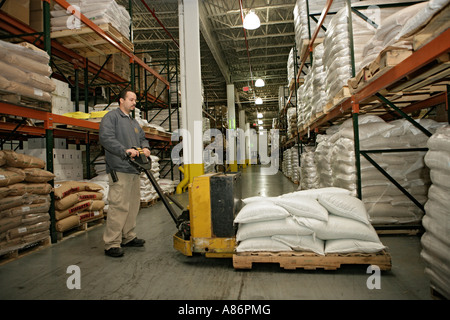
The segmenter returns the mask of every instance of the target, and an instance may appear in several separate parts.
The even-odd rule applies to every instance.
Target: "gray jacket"
[[[105,114],[100,124],[99,141],[105,150],[106,170],[108,174],[113,170],[119,172],[139,174],[138,170],[128,163],[126,154],[126,150],[132,148],[132,147],[149,148],[149,144],[145,137],[145,134],[137,121],[124,113],[118,108]]]

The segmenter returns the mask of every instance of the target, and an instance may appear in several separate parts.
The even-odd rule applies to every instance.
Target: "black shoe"
[[[127,244],[122,244],[122,247],[140,247],[144,246],[145,240],[141,239],[140,239],[136,237],[132,240],[126,243]]]
[[[105,250],[105,255],[107,255],[113,257],[120,257],[124,255],[124,252],[122,248],[118,247],[114,247],[107,250]]]

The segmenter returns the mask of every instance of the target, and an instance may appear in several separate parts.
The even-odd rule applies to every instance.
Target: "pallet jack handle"
[[[152,166],[151,162],[151,158],[147,158],[144,154],[141,148],[133,147],[135,149],[139,152],[139,156],[135,158],[131,158],[131,154],[127,153],[128,160],[130,164],[134,166],[139,172],[144,172],[152,184],[170,215],[178,228],[183,221],[184,220],[179,219],[183,214],[178,217],[170,203],[167,199],[168,196],[172,202],[173,201],[181,210],[186,211],[186,209],[177,201],[172,197],[170,195],[166,195],[162,190],[154,177],[151,172],[151,168]]]

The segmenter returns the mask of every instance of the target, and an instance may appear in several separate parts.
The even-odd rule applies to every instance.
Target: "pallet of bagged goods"
[[[59,240],[64,238],[68,231],[87,230],[88,224],[95,221],[97,224],[103,221],[105,203],[103,200],[104,195],[102,194],[103,187],[98,184],[92,182],[76,181],[63,181],[55,184],[55,216],[56,222],[55,226]]]
[[[391,258],[386,247],[381,242],[375,230],[370,223],[364,204],[349,191],[344,189],[331,187],[309,190],[298,191],[275,197],[252,197],[243,200],[245,204],[234,220],[239,225],[236,237],[237,244],[236,252],[233,256],[233,266],[237,269],[251,269],[253,263],[279,263],[281,268],[292,269],[300,268],[309,269],[322,268],[328,270],[334,270],[345,264],[377,265],[382,270],[391,270]]]
[[[111,44],[92,29],[59,5],[55,5],[54,10],[51,11],[51,38],[56,40],[66,47],[85,57],[102,56],[122,52]],[[73,8],[79,10],[81,14],[94,23],[105,33],[111,38],[131,52],[135,49],[130,39],[130,32],[129,28],[131,19],[127,10],[122,6],[117,4],[115,0],[70,0],[69,2]]]
[[[46,111],[51,111],[51,102],[52,98],[51,94],[55,89],[55,85],[50,77],[52,71],[49,65],[50,58],[46,52],[30,44],[25,43],[19,44],[14,44],[0,40],[0,68],[2,71],[0,77],[0,100],[11,103]]]

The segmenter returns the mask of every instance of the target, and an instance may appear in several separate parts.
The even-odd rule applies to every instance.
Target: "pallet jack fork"
[[[152,184],[170,215],[176,226],[179,231],[178,234],[180,234],[182,238],[186,240],[190,238],[190,230],[189,211],[185,208],[175,199],[170,195],[163,192],[153,175],[152,176],[151,169],[152,167],[151,158],[147,158],[144,154],[141,148],[133,147],[135,149],[139,152],[139,156],[135,158],[129,157],[131,156],[127,154],[129,163],[139,171],[145,173],[148,178]],[[176,206],[182,210],[181,214],[177,215],[169,200],[166,198],[169,198]]]

